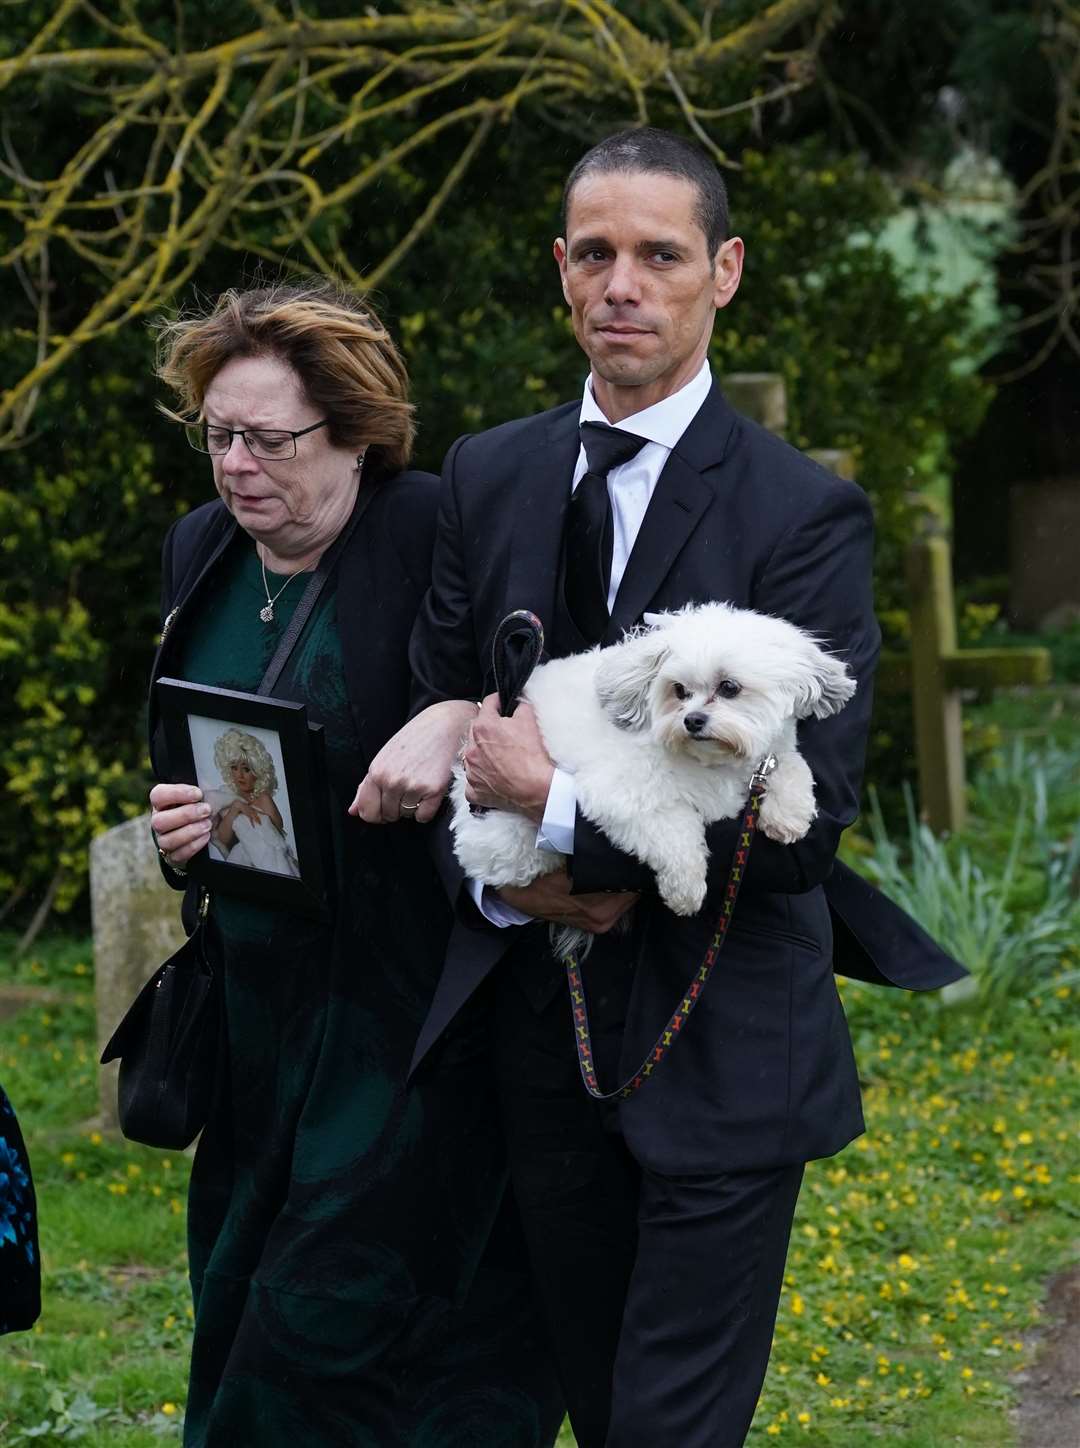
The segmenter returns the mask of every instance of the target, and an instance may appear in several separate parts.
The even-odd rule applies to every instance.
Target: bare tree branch
[[[833,19],[834,0],[765,0],[751,19],[725,22],[723,6],[663,0],[678,41],[633,24],[611,0],[426,0],[324,20],[272,0],[249,0],[257,25],[202,49],[186,34],[184,0],[176,0],[170,45],[146,28],[135,0],[59,0],[55,13],[19,53],[0,61],[0,107],[13,116],[25,102],[28,88],[50,76],[91,96],[102,117],[73,137],[67,160],[51,174],[31,174],[5,137],[5,159],[0,160],[0,219],[6,240],[0,267],[14,270],[35,311],[33,362],[0,396],[0,447],[24,437],[41,387],[87,343],[166,303],[190,279],[213,246],[249,253],[283,266],[334,271],[364,287],[380,285],[440,215],[496,125],[526,107],[572,126],[600,110],[648,121],[652,107],[677,104],[694,134],[728,165],[711,123],[780,100],[812,79],[817,42]],[[350,207],[390,176],[409,199],[396,239],[381,256],[350,259],[337,239]],[[48,277],[62,273],[65,251],[101,277],[101,289],[63,334],[52,331]],[[421,185],[409,163],[440,137],[462,131],[461,151],[444,175]],[[776,70],[758,95],[739,94],[752,60]],[[773,59],[770,48],[810,20],[817,34]]]
[[[1080,342],[1074,320],[1080,301],[1080,263],[1076,256],[1080,223],[1080,55],[1080,6],[1067,0],[1039,0],[1044,38],[1043,50],[1055,85],[1055,122],[1044,162],[1018,195],[1021,233],[1010,249],[1015,257],[1026,259],[1012,286],[1025,303],[1020,319],[1011,325],[1015,335],[1043,336],[1020,365],[993,378],[998,384],[1014,381],[1039,369],[1063,345],[1080,357]]]

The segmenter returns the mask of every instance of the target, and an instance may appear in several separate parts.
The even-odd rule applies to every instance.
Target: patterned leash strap
[[[600,1089],[596,1074],[587,1006],[581,970],[575,956],[567,957],[566,965],[580,1073],[586,1089],[595,1100],[627,1099],[636,1093],[655,1073],[670,1051],[703,993],[726,937],[745,872],[763,798],[767,790],[768,777],[778,765],[775,756],[770,755],[762,760],[751,779],[748,801],[742,813],[742,827],[729,871],[722,910],[702,963],[691,980],[679,1004],[639,1068],[616,1089],[606,1092]]]

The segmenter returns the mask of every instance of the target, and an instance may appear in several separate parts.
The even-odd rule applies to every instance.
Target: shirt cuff
[[[576,786],[574,776],[556,767],[553,774],[543,818],[537,831],[536,848],[569,856],[573,854],[577,804]]]
[[[488,922],[499,928],[528,924],[532,922],[532,917],[501,900],[490,887],[475,879],[469,878],[466,883],[476,907]]]

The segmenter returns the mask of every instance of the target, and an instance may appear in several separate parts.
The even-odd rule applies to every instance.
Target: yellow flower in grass
[[[177,1411],[177,1406],[173,1403],[168,1401],[161,1404],[161,1412],[167,1416],[173,1416]]]

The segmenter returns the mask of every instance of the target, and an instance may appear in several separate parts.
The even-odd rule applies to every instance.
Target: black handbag
[[[207,946],[210,927],[205,919],[209,896],[203,891],[197,928],[180,949],[157,969],[137,995],[106,1046],[100,1060],[103,1065],[119,1057],[118,1116],[124,1137],[147,1145],[178,1150],[187,1147],[207,1122],[213,1103],[220,1061],[221,1013],[220,991]]]

